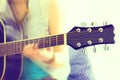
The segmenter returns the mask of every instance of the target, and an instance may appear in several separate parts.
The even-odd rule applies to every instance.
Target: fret
[[[14,46],[13,45],[15,44],[11,43],[10,42],[11,46],[11,51],[13,54],[14,50]]]
[[[34,44],[38,44],[39,42],[39,40],[38,39],[34,39],[33,42]]]
[[[14,46],[15,53],[17,53],[17,50],[16,43],[15,41]]]
[[[44,38],[40,38],[39,41],[38,49],[39,48],[44,48]]]
[[[57,38],[57,45],[61,45],[64,44],[64,35],[62,34],[60,35],[58,35]]]
[[[26,45],[30,44],[29,43],[29,40],[25,40],[24,43]]]
[[[2,48],[1,49],[2,45],[0,45],[0,51],[1,53],[3,49]]]
[[[33,39],[29,40],[28,44],[29,43],[30,44],[34,43],[34,40]]]
[[[15,48],[15,43],[11,43],[11,51],[12,53],[16,53]]]
[[[3,56],[5,52],[4,49],[4,45],[0,45],[0,57],[2,54]]]
[[[56,36],[51,36],[51,46],[56,46]]]
[[[21,46],[21,52],[22,52],[25,45],[25,41],[21,41],[23,42],[20,42]]]
[[[17,43],[18,52],[21,52],[21,44],[22,43],[18,42]]]
[[[44,39],[44,43],[45,47],[50,47],[50,39],[49,38],[51,37],[45,37]]]
[[[15,42],[15,49],[16,53],[20,52],[20,46],[19,42]]]
[[[6,52],[4,53],[8,53],[11,52],[10,46],[11,48],[10,44],[5,44],[7,45],[3,45],[5,46],[5,50]]]

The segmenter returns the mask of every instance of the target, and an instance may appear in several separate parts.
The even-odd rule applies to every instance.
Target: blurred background
[[[84,23],[88,26],[91,26],[91,22],[94,22],[96,25],[101,26],[103,25],[103,22],[107,21],[108,24],[113,24],[115,29],[114,31],[115,35],[114,40],[115,38],[115,44],[110,45],[106,45],[109,47],[109,50],[105,51],[104,48],[105,45],[97,45],[96,48],[96,53],[93,52],[93,46],[89,47],[86,48],[87,56],[88,54],[91,63],[93,72],[96,79],[97,80],[120,80],[119,73],[120,75],[120,50],[119,52],[120,46],[120,8],[119,10],[120,5],[120,1],[118,0],[59,0],[59,2],[62,7],[63,12],[66,19],[66,28],[65,28],[67,32],[73,27],[77,25],[78,26],[82,26],[80,25]]]

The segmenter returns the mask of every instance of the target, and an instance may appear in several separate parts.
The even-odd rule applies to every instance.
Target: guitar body
[[[12,55],[6,56],[7,55],[1,56],[0,57],[0,80],[19,80],[21,75],[22,67],[22,61],[23,63],[22,59],[22,55],[20,54],[14,54],[16,55]],[[15,32],[18,31],[18,29],[17,31],[14,25],[14,27],[12,26],[8,26],[7,27],[11,27],[11,31],[9,32],[8,32],[6,27],[6,30],[3,29],[5,28],[2,28],[7,26],[5,26],[3,25],[1,21],[0,24],[0,43],[4,43],[9,41],[13,41],[17,39],[15,39],[16,35],[17,37],[20,35],[14,34],[13,33],[11,37],[9,34],[10,33],[11,34],[14,30]],[[5,31],[7,31],[5,33],[7,34],[4,34],[4,30]],[[10,38],[13,37],[15,38]],[[18,33],[20,33],[19,31]]]

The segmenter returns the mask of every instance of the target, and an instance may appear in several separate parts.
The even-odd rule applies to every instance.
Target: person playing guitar
[[[42,36],[59,34],[65,32],[64,27],[65,29],[64,22],[64,18],[63,18],[59,8],[58,2],[55,0],[0,0],[1,4],[3,3],[1,2],[5,2],[4,7],[5,9],[1,12],[0,13],[0,17],[3,21],[5,24],[4,28],[6,33],[7,40],[3,42],[9,41],[27,39],[34,38]],[[29,44],[25,46],[23,50],[23,54],[19,55],[15,55],[5,56],[0,59],[0,65],[1,67],[1,63],[3,66],[0,72],[1,72],[0,75],[1,80],[45,80],[45,79],[52,80],[67,80],[70,70],[69,60],[68,47],[64,45],[56,46],[57,47],[52,47],[41,49],[38,48],[39,45],[35,43],[29,43]],[[14,26],[9,26],[9,24],[13,25],[13,23],[15,23]],[[13,38],[10,36],[17,37],[17,39]],[[3,63],[1,61],[5,62]],[[6,67],[5,65],[4,64],[6,64]],[[15,25],[16,23],[16,27]],[[17,71],[16,69],[17,67]]]

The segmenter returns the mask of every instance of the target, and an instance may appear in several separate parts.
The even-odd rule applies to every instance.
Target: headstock
[[[67,33],[67,44],[74,48],[75,49],[77,49],[89,46],[101,44],[113,44],[115,43],[114,39],[114,35],[113,30],[114,32],[114,26],[111,24],[102,26],[98,26],[94,27],[96,26],[92,27],[83,27],[75,26],[71,31]]]

